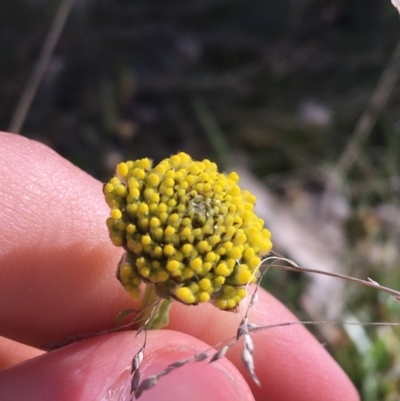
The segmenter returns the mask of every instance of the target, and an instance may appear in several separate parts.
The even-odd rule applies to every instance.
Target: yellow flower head
[[[264,221],[254,213],[255,196],[238,186],[239,176],[234,172],[227,175],[218,172],[216,164],[208,160],[194,161],[185,153],[181,152],[162,161],[154,167],[148,158],[121,163],[117,166],[116,175],[104,187],[105,199],[111,210],[107,223],[111,240],[114,245],[124,247],[126,251],[125,261],[118,267],[117,276],[127,291],[136,299],[139,295],[139,287],[142,282],[154,283],[159,296],[165,298],[172,297],[186,304],[196,304],[202,302],[211,302],[220,309],[233,310],[246,295],[246,285],[255,281],[261,255],[271,251],[270,232],[264,228]]]

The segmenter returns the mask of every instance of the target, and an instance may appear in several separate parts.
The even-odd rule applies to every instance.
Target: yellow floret
[[[171,178],[169,178],[165,180],[162,185],[166,186],[167,187],[173,187],[174,185],[174,180]]]
[[[163,224],[167,221],[168,217],[168,213],[164,212],[163,212],[159,214],[159,219],[161,223],[162,224]]]
[[[179,269],[180,265],[179,261],[173,260],[167,263],[166,267],[169,272],[173,272]]]
[[[136,254],[140,254],[142,252],[143,248],[142,244],[141,243],[133,242],[132,245],[132,251]]]
[[[128,167],[126,163],[119,163],[117,166],[117,174],[121,177],[126,177],[128,173]]]
[[[138,222],[139,227],[143,230],[141,231],[147,231],[149,224],[149,219],[147,218],[141,218]]]
[[[228,302],[226,301],[228,300],[222,299],[216,299],[215,302],[214,301],[216,307],[223,310],[227,309]]]
[[[205,257],[205,261],[208,262],[212,262],[216,260],[217,259],[217,255],[213,252],[208,252]]]
[[[165,196],[169,197],[173,196],[174,192],[174,189],[172,188],[166,188],[163,192]]]
[[[181,162],[181,159],[179,155],[175,155],[171,157],[170,160],[171,165],[176,168],[180,166]]]
[[[234,182],[238,182],[239,181],[239,177],[236,172],[231,172],[228,176],[228,178]]]
[[[158,282],[164,282],[169,278],[169,274],[165,271],[161,271],[159,272],[158,273],[158,279],[157,277]]]
[[[137,258],[136,263],[136,267],[141,268],[141,267],[145,267],[146,265],[146,261],[144,257],[139,257],[141,258]]]
[[[113,192],[114,188],[114,185],[110,183],[106,184],[104,187],[104,191],[105,193],[109,193]]]
[[[147,245],[151,243],[152,241],[151,237],[148,235],[144,235],[143,237],[142,235],[141,241],[143,245]]]
[[[253,248],[249,248],[247,249],[246,249],[243,255],[243,256],[246,260],[250,260],[254,257],[255,253]]]
[[[138,212],[144,214],[146,214],[148,212],[149,208],[147,204],[143,202],[139,205],[138,210]]]
[[[132,234],[135,232],[136,232],[136,226],[133,224],[131,223],[127,225],[126,229],[127,233]]]
[[[132,266],[128,263],[124,263],[120,266],[119,275],[120,273],[120,277],[127,276],[131,275],[133,271]]]
[[[240,245],[245,243],[247,239],[246,235],[242,232],[235,236],[234,241],[235,245]]]
[[[270,251],[272,247],[272,243],[268,240],[269,239],[262,241],[260,245],[260,252],[263,254]]]
[[[225,285],[222,287],[224,294],[225,294],[231,297],[234,297],[232,296],[236,295],[237,291],[235,287],[229,285]]]
[[[182,273],[182,275],[183,279],[187,280],[191,279],[194,275],[194,271],[188,268],[186,268]]]
[[[184,254],[189,255],[190,255],[193,249],[193,246],[190,244],[185,244],[181,249]]]
[[[250,259],[248,263],[251,269],[253,270],[257,268],[260,264],[261,263],[261,259],[258,257],[254,257]]]
[[[180,261],[181,261],[185,258],[184,257],[183,253],[178,251],[179,252],[176,252],[174,256],[175,260]]]
[[[160,195],[156,192],[152,194],[149,200],[149,202],[153,203],[154,204],[158,203],[160,199]],[[154,211],[158,209],[156,208],[156,209]],[[156,206],[157,208],[157,205],[155,205]]]
[[[164,175],[166,171],[166,167],[164,165],[161,164],[157,165],[154,169],[154,171],[160,175],[161,176],[163,176]]]
[[[140,289],[138,288],[133,288],[129,291],[129,295],[130,295],[132,299],[136,299],[139,298],[140,293]]]
[[[190,174],[194,174],[192,175],[194,176],[198,174],[200,170],[198,165],[197,164],[193,164],[189,166],[188,170]]]
[[[200,252],[207,252],[209,250],[209,246],[208,242],[204,240],[205,241],[201,241],[197,244],[196,249]]]
[[[147,176],[147,180],[148,184],[149,184],[154,187],[158,185],[160,181],[160,180],[159,176],[155,173],[151,173]]]
[[[237,281],[238,284],[244,285],[250,282],[253,276],[251,272],[248,270],[244,270],[238,274]]]
[[[174,179],[176,174],[174,170],[170,170],[166,172],[165,177],[167,179]]]
[[[180,287],[182,288],[178,288],[175,294],[177,298],[181,300],[182,302],[187,304],[191,304],[195,302],[195,298],[193,294],[189,288],[185,287]]]
[[[135,188],[131,188],[133,189],[130,189],[129,193],[132,198],[134,198],[134,199],[139,197],[140,196],[140,192],[139,189]]]
[[[112,235],[110,238],[112,242],[115,246],[122,246],[124,242],[122,238],[120,236]]]
[[[197,294],[199,291],[199,285],[195,283],[191,283],[189,287],[193,294]]]
[[[201,292],[198,296],[198,301],[202,303],[207,302],[210,300],[210,294],[209,294],[206,292]]]
[[[128,191],[127,192],[127,188],[123,185],[118,185],[116,188],[116,192],[118,195],[118,196],[122,197],[126,196]]]
[[[221,241],[221,237],[218,235],[213,235],[208,239],[208,243],[212,246],[216,245],[217,244]]]
[[[167,211],[168,209],[167,205],[163,203],[160,203],[158,206],[158,211],[159,213],[163,213]]]
[[[173,245],[169,244],[167,245],[165,245],[164,250],[164,255],[168,257],[168,256],[172,256],[176,251],[176,250]]]
[[[199,287],[203,290],[205,291],[211,288],[211,283],[210,279],[206,278],[204,278],[199,281]]]
[[[180,233],[180,236],[183,238],[187,238],[190,234],[191,236],[192,230],[188,227],[184,228]]]
[[[154,235],[154,239],[157,241],[161,241],[163,237],[163,229],[159,227],[155,229],[153,235]]]
[[[220,263],[215,269],[215,273],[219,276],[227,277],[228,276],[231,274],[231,270],[229,269],[225,263]]]
[[[142,168],[147,170],[151,168],[152,163],[150,159],[146,158],[144,158],[138,161],[138,165]]]
[[[150,220],[150,226],[154,228],[158,227],[161,224],[159,219],[156,217],[152,217]]]
[[[197,228],[192,230],[192,234],[197,238],[202,237],[202,230],[201,228]]]
[[[170,236],[174,234],[176,230],[175,229],[174,227],[170,226],[168,226],[164,231],[164,235],[166,236]]]
[[[115,220],[111,217],[110,217],[106,219],[106,224],[109,230],[111,230],[114,224]]]
[[[189,262],[189,267],[193,270],[197,270],[201,268],[202,266],[202,259],[200,258],[195,258]]]
[[[114,220],[118,220],[122,218],[122,214],[121,210],[117,209],[113,209],[111,212],[111,216]]]
[[[234,247],[229,251],[228,255],[230,258],[237,259],[241,258],[242,254],[242,249],[239,247]]]
[[[237,304],[234,299],[228,299],[226,302],[226,309],[231,310],[229,309],[234,309],[237,305]]]
[[[130,177],[128,180],[128,185],[129,189],[134,189],[134,188],[138,189],[140,186],[139,181],[134,178],[135,177]]]
[[[156,191],[152,188],[146,188],[148,189],[144,190],[143,195],[146,200],[149,201],[149,200],[155,192]]]
[[[185,165],[191,161],[191,157],[187,154],[184,152],[179,152],[178,155],[181,161],[181,164],[184,165]]]
[[[143,180],[144,179],[146,174],[143,168],[135,168],[132,173],[132,174],[135,178],[139,180]]]
[[[207,262],[203,264],[203,272],[208,272],[212,269],[213,265],[213,263]]]
[[[162,250],[161,246],[156,246],[153,251],[154,253],[154,257],[157,258],[161,258],[161,257],[163,254],[163,248]]]
[[[139,272],[142,277],[147,278],[150,274],[150,269],[146,267],[141,267],[143,268],[139,268]]]
[[[233,226],[229,226],[228,228],[227,226],[226,232],[224,236],[225,239],[230,239],[228,240],[232,239],[232,238],[236,232],[237,228]]]

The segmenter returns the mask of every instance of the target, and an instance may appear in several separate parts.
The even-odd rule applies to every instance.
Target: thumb
[[[136,338],[133,332],[124,332],[111,334],[82,341],[37,357],[0,372],[0,399],[4,401],[15,401],[25,399],[33,401],[54,401],[129,400],[131,378],[130,371],[132,358],[142,345],[144,336]],[[189,363],[161,378],[155,387],[143,393],[140,399],[144,401],[157,400],[188,400],[231,401],[242,400],[249,401],[253,398],[246,382],[233,365],[227,359],[222,359],[210,365],[205,362]],[[163,371],[167,365],[180,359],[188,357],[209,348],[206,344],[185,334],[171,331],[152,331],[147,333],[147,342],[144,360],[140,369],[142,379]]]

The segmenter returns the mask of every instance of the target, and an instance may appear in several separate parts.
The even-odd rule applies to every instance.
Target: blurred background
[[[238,170],[243,186],[256,192],[259,211],[272,233],[276,251],[304,266],[365,279],[369,277],[383,285],[400,290],[400,82],[400,17],[389,0],[295,0],[165,0],[161,2],[154,0],[9,0],[0,2],[0,129],[12,131],[47,144],[73,163],[104,182],[111,176],[116,164],[122,160],[150,157],[157,161],[182,149],[198,159],[206,157],[218,162],[222,170]],[[269,269],[262,283],[302,319],[372,322],[397,322],[400,311],[400,304],[384,293],[332,278]],[[399,400],[400,394],[400,329],[391,327],[344,326],[339,324],[310,327],[350,376],[365,400]]]

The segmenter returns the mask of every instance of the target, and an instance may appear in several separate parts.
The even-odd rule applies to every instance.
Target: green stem
[[[155,286],[152,282],[146,285],[144,294],[139,312],[139,320],[134,328],[139,329],[147,320],[146,329],[153,330],[160,329],[164,327],[168,324],[169,318],[169,311],[171,299],[161,300],[157,295],[155,291]]]

